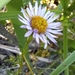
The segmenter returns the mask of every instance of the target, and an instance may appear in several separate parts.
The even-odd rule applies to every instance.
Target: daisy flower
[[[46,48],[49,43],[50,45],[50,41],[51,41],[55,44],[57,44],[57,41],[54,39],[59,37],[55,36],[59,34],[60,35],[61,34],[61,30],[59,26],[61,25],[61,22],[52,22],[55,20],[59,17],[59,15],[55,16],[55,13],[48,11],[46,11],[46,7],[42,7],[42,5],[39,5],[38,7],[38,2],[36,1],[34,6],[34,8],[30,2],[29,1],[29,6],[28,9],[27,7],[25,11],[22,7],[21,10],[21,11],[23,15],[23,17],[19,15],[19,18],[18,19],[24,24],[19,27],[29,30],[25,33],[24,37],[28,37],[32,35],[34,39],[35,39],[38,44],[39,44],[41,40],[45,45],[44,48]]]

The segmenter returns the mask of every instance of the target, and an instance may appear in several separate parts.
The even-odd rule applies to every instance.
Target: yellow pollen
[[[31,26],[33,29],[37,29],[38,31],[38,33],[44,33],[46,31],[47,25],[48,25],[46,20],[42,17],[38,16],[34,16],[36,17],[32,17],[31,22]]]

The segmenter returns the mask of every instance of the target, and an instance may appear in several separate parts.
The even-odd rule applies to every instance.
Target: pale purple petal
[[[28,33],[27,31],[25,35],[23,36],[28,37],[31,35],[33,31],[28,31]]]
[[[21,12],[22,12],[25,19],[27,19],[27,21],[29,21],[30,23],[30,21],[29,17],[27,17],[25,12],[23,8],[21,8]]]
[[[54,23],[49,23],[47,28],[58,29],[59,29],[59,27],[61,24],[61,22],[52,22]]]
[[[27,20],[22,17],[23,16],[17,15],[20,17],[18,19],[24,24],[29,25],[31,24],[27,21]]]
[[[45,36],[40,34],[39,33],[39,38],[43,43],[47,43],[47,40]]]
[[[50,22],[52,22],[58,18],[59,18],[59,15],[58,15],[54,17],[53,18]]]
[[[50,13],[50,11],[47,11],[43,18],[46,19],[47,19],[47,18]]]
[[[60,31],[56,30],[47,29],[46,32],[49,32],[55,34],[62,34]]]
[[[35,5],[35,16],[37,16],[38,8],[38,2],[36,0]]]
[[[32,16],[31,12],[28,7],[27,9],[26,7],[26,10],[29,16]]]
[[[26,28],[26,25],[21,25],[20,28]]]
[[[47,33],[46,34],[46,35],[49,39],[50,40],[54,43],[56,44],[57,42],[54,38]]]
[[[25,21],[19,18],[18,18],[24,25],[25,23]]]
[[[45,50],[47,47],[47,43],[45,43],[44,48]]]
[[[32,27],[31,26],[27,26],[25,27],[29,30],[32,30]]]
[[[41,4],[38,9],[38,11],[37,15],[41,16]]]
[[[47,21],[49,23],[53,22],[55,20],[59,17],[59,15],[57,16],[52,15]]]
[[[54,12],[51,17],[50,15],[50,17],[47,21],[47,23],[51,23],[54,16]]]
[[[35,37],[38,32],[38,31],[39,30],[35,29],[33,31],[33,38],[37,38]]]
[[[32,30],[32,27],[25,25],[21,25],[20,28],[24,28],[30,30]]]
[[[47,40],[45,35],[44,34],[40,34],[40,35],[43,39],[46,44],[47,42]]]
[[[36,41],[39,45],[39,35],[37,30],[35,28],[33,31],[33,39],[34,37]]]
[[[41,35],[39,35],[40,40],[45,43]]]
[[[45,32],[45,34],[47,34],[52,37],[55,38],[57,38],[57,36],[55,36],[55,35],[48,32]]]
[[[34,12],[32,11],[34,11],[32,5],[30,1],[29,3],[29,7],[33,16],[34,16]]]
[[[52,18],[50,17],[54,15],[54,13],[52,12],[49,14],[48,15],[46,19],[47,20],[50,18]]]
[[[38,33],[36,33],[35,38],[37,43],[39,44],[39,37]]]
[[[42,8],[41,12],[42,10],[41,14],[42,12],[41,16],[43,17],[44,16],[46,11],[46,7],[45,7],[43,8]]]

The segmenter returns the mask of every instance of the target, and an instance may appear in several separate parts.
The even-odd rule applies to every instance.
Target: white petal
[[[38,2],[36,0],[35,5],[35,14],[37,17],[38,7]]]
[[[60,15],[56,16],[53,15],[50,19],[47,20],[48,23],[50,23],[57,19],[59,16]]]
[[[31,20],[27,17],[25,12],[23,8],[21,8],[21,12],[22,12],[25,19],[27,19],[27,21],[29,21]]]
[[[28,7],[27,9],[26,7],[26,10],[29,16],[32,16],[31,12]]]
[[[61,24],[61,22],[55,22],[48,24],[48,27],[46,28],[58,29],[59,29],[59,27]]]
[[[34,29],[33,32],[33,38],[37,38],[35,37],[38,32],[38,30]]]
[[[30,2],[29,3],[29,7],[33,16],[34,16],[34,12],[32,11],[34,11],[32,6]]]
[[[37,43],[39,44],[39,36],[37,32],[35,37],[37,38],[35,38]]]
[[[49,39],[50,40],[54,43],[56,44],[57,42],[54,38],[47,34],[46,35]]]
[[[46,32],[49,32],[55,34],[63,34],[57,30],[55,30],[47,29]]]
[[[45,15],[44,16],[45,19],[47,19],[47,18],[50,13],[50,11],[47,11]]]
[[[28,37],[32,34],[32,31],[29,31],[23,36]]]
[[[39,36],[40,40],[44,43],[47,43],[47,41],[45,37],[40,34]]]
[[[50,40],[54,43],[56,44],[57,42],[53,37],[46,33],[46,35],[49,39]]]
[[[19,18],[18,18],[24,25],[25,23],[25,21]]]
[[[46,44],[47,42],[47,40],[44,34],[40,34],[40,35],[43,39]]]
[[[47,43],[45,43],[44,48],[45,50],[47,46]]]
[[[27,26],[25,27],[29,30],[32,30],[31,26]]]
[[[56,38],[58,37],[48,32],[44,33],[47,34],[52,37],[55,38]]]
[[[46,7],[45,7],[43,8],[42,8],[41,12],[42,10],[41,14],[42,12],[41,16],[43,17],[44,16],[46,11]]]
[[[41,16],[41,4],[38,9],[38,15]]]
[[[51,23],[54,16],[54,12],[47,21],[47,23]]]
[[[36,33],[34,31],[33,36],[33,38],[37,38],[35,37],[36,35]]]
[[[30,25],[28,21],[21,16],[19,15],[18,14],[19,18],[18,19],[23,23],[27,25]]]
[[[46,19],[48,20],[53,14],[54,16],[54,13],[52,12],[49,14],[48,15]]]
[[[40,40],[45,43],[41,35],[39,35]]]
[[[20,28],[26,28],[26,26],[25,25],[21,25]]]
[[[59,16],[60,15],[56,16],[49,22],[52,22],[58,18]]]

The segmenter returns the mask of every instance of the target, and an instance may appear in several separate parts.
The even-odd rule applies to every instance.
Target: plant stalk
[[[68,54],[68,38],[67,29],[67,25],[64,25],[63,28],[63,59],[65,60],[67,58]],[[69,75],[69,68],[67,68],[66,70],[65,68],[64,75]],[[64,24],[66,24],[65,22]]]
[[[23,58],[27,65],[32,75],[34,75],[34,74],[31,67],[30,63],[28,59],[29,59],[29,55],[28,46],[30,42],[32,39],[32,37],[29,37],[27,40],[26,45],[25,43],[24,49],[22,54]]]
[[[20,64],[20,68],[19,71],[20,73],[23,65],[23,61],[25,61],[32,75],[34,75],[34,73],[33,73],[31,65],[29,59],[29,55],[28,46],[30,42],[32,39],[32,37],[29,37],[26,41],[24,48],[22,48],[21,52],[22,52]]]

